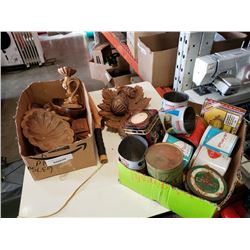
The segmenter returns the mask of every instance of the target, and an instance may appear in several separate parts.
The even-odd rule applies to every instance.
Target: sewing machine
[[[190,100],[201,103],[208,97],[217,100],[222,100],[227,101],[231,103],[241,103],[245,101],[250,99],[250,48],[246,49],[241,48],[227,51],[199,57],[196,59],[193,72],[193,81],[197,87],[190,90],[184,91],[190,96]]]

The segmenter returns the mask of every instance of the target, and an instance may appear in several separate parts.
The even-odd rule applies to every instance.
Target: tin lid
[[[157,143],[149,147],[145,155],[146,162],[152,167],[161,170],[171,170],[181,166],[183,159],[183,154],[181,150],[177,147],[174,145],[168,143],[162,142],[164,143]]]
[[[218,172],[207,166],[195,166],[188,171],[187,178],[187,185],[190,190],[196,195],[202,198],[206,199],[210,201],[216,202],[220,201],[224,199],[227,193],[227,185],[224,179]]]

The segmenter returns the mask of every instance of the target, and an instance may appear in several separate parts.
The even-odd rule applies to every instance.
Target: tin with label
[[[189,97],[187,94],[175,91],[170,91],[172,92],[168,92],[163,95],[162,104],[162,110],[168,110],[175,109],[179,107],[182,107],[187,106]]]
[[[158,142],[161,142],[165,133],[164,129],[162,124],[157,110],[155,109],[146,109],[141,112],[132,115],[124,125],[124,132],[129,135],[139,135],[146,139],[149,145],[151,145]]]
[[[191,144],[195,147],[197,148],[199,145],[201,139],[205,130],[206,130],[207,125],[205,121],[202,117],[198,116],[196,116],[195,121],[195,128],[193,132],[194,133],[188,134],[179,134],[176,136],[180,139],[184,139],[182,140],[186,141]]]
[[[140,136],[135,135],[131,135],[124,138],[118,146],[119,160],[123,165],[130,169],[139,171],[144,169],[146,167],[145,160],[145,154],[147,147],[148,149],[148,144],[146,140]]]
[[[180,134],[192,134],[195,128],[195,117],[196,117],[194,109],[191,107],[180,107],[180,108],[164,111],[168,114],[171,115],[171,124],[173,129],[175,133]]]
[[[153,145],[149,147],[145,155],[145,158],[149,175],[161,181],[166,182],[174,186],[179,186],[182,184],[183,172],[183,168],[182,164],[183,160],[183,154],[181,150],[177,146],[167,143],[158,143]]]
[[[205,131],[201,139],[200,144],[201,146],[205,146],[214,150],[214,151],[223,153],[227,155],[227,156],[231,156],[233,150],[235,146],[238,139],[238,136],[234,135],[235,134],[228,133],[217,128],[213,127],[210,124]]]
[[[195,166],[188,171],[187,176],[187,183],[188,189],[190,189],[192,193],[200,197],[208,200],[214,202],[218,202],[222,200],[226,197],[228,191],[227,189],[227,185],[224,179],[218,172],[211,168],[206,166]]]
[[[166,133],[163,139],[163,142],[166,142],[174,145],[180,148],[180,149],[183,153],[183,164],[182,162],[183,168],[187,167],[189,163],[192,156],[193,151],[193,147],[190,145],[182,141],[167,133]]]
[[[202,165],[206,165],[217,171],[220,175],[224,176],[229,166],[232,158],[224,154],[213,150],[204,146],[199,146],[201,147],[198,147],[192,159],[192,167],[195,166]]]

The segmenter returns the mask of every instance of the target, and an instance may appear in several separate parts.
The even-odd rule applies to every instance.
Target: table
[[[117,148],[122,138],[116,133],[109,132],[105,127],[103,133],[103,137],[109,162],[100,168],[100,164],[97,165],[57,176],[52,177],[38,181],[33,180],[27,168],[25,170],[23,186],[19,213],[19,217],[36,217],[48,215],[58,210],[78,186],[92,174],[96,169],[101,168],[91,179],[84,184],[67,205],[57,214],[53,217],[150,217],[170,211],[157,203],[140,195],[119,183],[118,178],[118,170],[116,166],[118,155]],[[161,105],[161,98],[149,81],[130,85],[133,86],[137,85],[142,86],[146,97],[152,98],[148,108],[153,108],[160,109]],[[101,91],[89,92],[96,104],[102,103]]]

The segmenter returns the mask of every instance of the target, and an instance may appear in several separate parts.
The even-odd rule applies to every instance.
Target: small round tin
[[[147,147],[148,149],[148,144],[146,140],[143,137],[135,135],[132,135],[125,137],[121,142],[118,147],[119,159],[120,162],[128,168],[134,170],[141,170],[145,168],[145,158],[144,158]]]
[[[163,95],[162,104],[162,108],[163,110],[176,109],[176,108],[181,107],[187,106],[188,101],[189,97],[188,95],[180,92],[174,91],[170,91],[172,92],[168,92]]]
[[[187,183],[188,189],[190,189],[195,195],[213,202],[218,202],[224,199],[227,193],[227,185],[224,179],[218,172],[207,166],[195,166],[188,171],[187,176]]]
[[[165,111],[166,113],[171,115],[171,124],[173,129],[175,133],[180,134],[190,134],[194,131],[195,127],[195,117],[196,117],[194,109],[191,107],[182,107],[172,110]]]
[[[202,117],[198,116],[196,116],[195,121],[195,128],[193,132],[194,133],[188,134],[178,134],[178,138],[180,138],[191,143],[194,147],[198,147],[199,144],[202,136],[204,132],[206,129],[207,125],[205,121]]]
[[[182,178],[183,168],[182,164],[183,158],[183,154],[181,150],[177,147],[171,144],[167,143],[158,143],[149,147],[145,155],[145,159],[147,164],[147,168],[149,175],[161,181],[166,182],[174,186],[180,186],[182,183]]]

